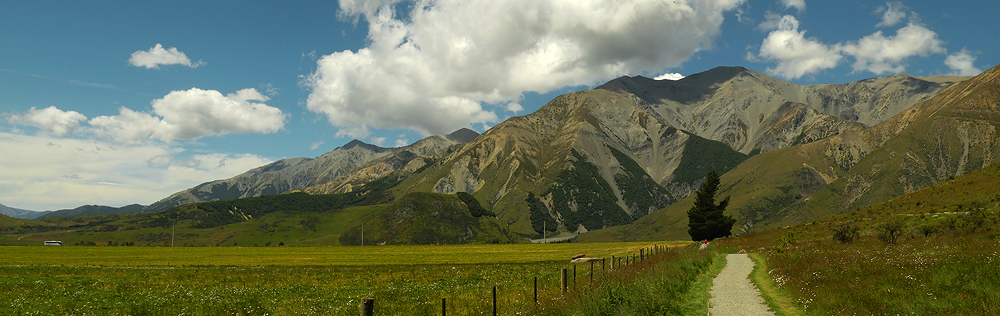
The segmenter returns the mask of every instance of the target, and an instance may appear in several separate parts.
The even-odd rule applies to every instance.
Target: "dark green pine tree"
[[[708,240],[728,236],[735,221],[732,217],[724,215],[724,212],[729,203],[729,198],[727,197],[718,204],[715,204],[715,196],[717,192],[720,181],[719,177],[713,169],[706,177],[705,183],[701,187],[696,193],[695,205],[688,211],[689,223],[689,233],[693,241]]]

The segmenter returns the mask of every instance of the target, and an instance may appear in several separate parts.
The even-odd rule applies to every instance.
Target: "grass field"
[[[242,266],[251,265],[308,266],[467,264],[520,263],[567,261],[572,256],[580,253],[595,257],[621,256],[655,244],[675,246],[688,244],[688,242],[628,242],[622,243],[504,244],[500,245],[446,245],[400,246],[328,247],[180,247],[66,246],[62,247],[18,246],[0,247],[3,256],[0,263],[5,265],[107,266]]]
[[[718,241],[718,247],[731,252],[740,251],[753,252],[756,259],[765,259],[767,267],[764,278],[774,282],[757,282],[764,290],[777,294],[769,302],[783,307],[782,314],[859,315],[911,314],[918,315],[1000,315],[1000,250],[1000,166],[994,165],[973,173],[863,209],[833,216],[814,222]],[[852,242],[839,242],[833,238],[835,230],[842,230],[849,225],[858,230]],[[886,227],[893,223],[898,224],[898,239],[886,241]]]
[[[451,246],[302,247],[0,247],[5,262],[0,262],[0,291],[11,294],[0,296],[0,315],[356,315],[360,298],[375,297],[378,315],[434,315],[440,313],[442,297],[447,299],[449,314],[464,315],[491,312],[491,287],[498,286],[498,304],[502,314],[531,310],[534,278],[538,278],[540,296],[551,299],[561,295],[558,289],[560,268],[573,269],[568,257],[581,253],[596,257],[625,256],[655,243],[473,245]],[[590,280],[590,264],[579,264],[575,281],[579,283]],[[594,276],[599,279],[607,274],[597,262]],[[656,243],[677,247],[687,243]]]

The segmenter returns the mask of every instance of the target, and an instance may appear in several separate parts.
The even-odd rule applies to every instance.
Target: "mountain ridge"
[[[52,211],[36,211],[16,208],[10,207],[0,204],[0,214],[16,218],[27,219],[35,219],[46,215]]]
[[[950,86],[926,100],[879,123],[861,130],[850,131],[814,142],[773,151],[753,157],[723,176],[719,195],[731,197],[729,214],[739,219],[740,227],[734,232],[748,232],[800,223],[869,206],[981,168],[997,161],[1000,145],[995,141],[1000,123],[1000,67],[995,67],[975,77]],[[685,211],[692,203],[687,198],[627,227],[600,232],[600,239],[660,238],[683,238],[683,228],[686,223]]]

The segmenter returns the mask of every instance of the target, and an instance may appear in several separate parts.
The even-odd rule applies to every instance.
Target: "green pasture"
[[[498,305],[503,315],[534,309],[534,280],[538,279],[539,300],[544,304],[564,296],[559,289],[560,271],[564,268],[574,271],[569,259],[574,254],[602,257],[633,255],[640,249],[655,245],[679,247],[690,243],[631,242],[598,244],[530,244],[431,246],[300,247],[119,247],[98,246],[30,247],[16,246],[0,247],[0,290],[9,295],[0,296],[0,315],[356,315],[360,298],[375,298],[379,315],[435,315],[440,313],[442,297],[447,300],[449,313],[459,316],[492,312],[492,289],[496,285]],[[570,273],[572,287],[582,289],[620,273],[634,273],[624,269],[613,270],[598,263],[576,264],[576,274]]]
[[[407,265],[523,263],[562,261],[569,261],[570,257],[579,254],[596,257],[620,256],[637,252],[641,248],[656,245],[676,246],[689,244],[689,242],[622,242],[616,243],[505,244],[501,245],[434,245],[388,246],[324,247],[147,247],[125,246],[69,246],[55,247],[33,246],[12,246],[0,247],[3,257],[0,261],[0,265],[106,266],[243,266],[250,265],[305,266]]]

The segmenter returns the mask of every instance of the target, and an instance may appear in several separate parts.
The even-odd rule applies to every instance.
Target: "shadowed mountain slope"
[[[1000,68],[994,68],[968,80],[952,85],[927,100],[863,130],[851,131],[814,142],[757,155],[722,176],[721,196],[731,196],[731,203],[727,212],[738,219],[739,228],[735,232],[752,231],[800,223],[873,205],[890,199],[981,168],[997,161],[998,143],[997,129],[1000,120]],[[629,225],[593,234],[593,239],[628,239],[665,238],[679,239],[685,237],[687,220],[685,213],[692,203],[688,199],[682,201]]]

